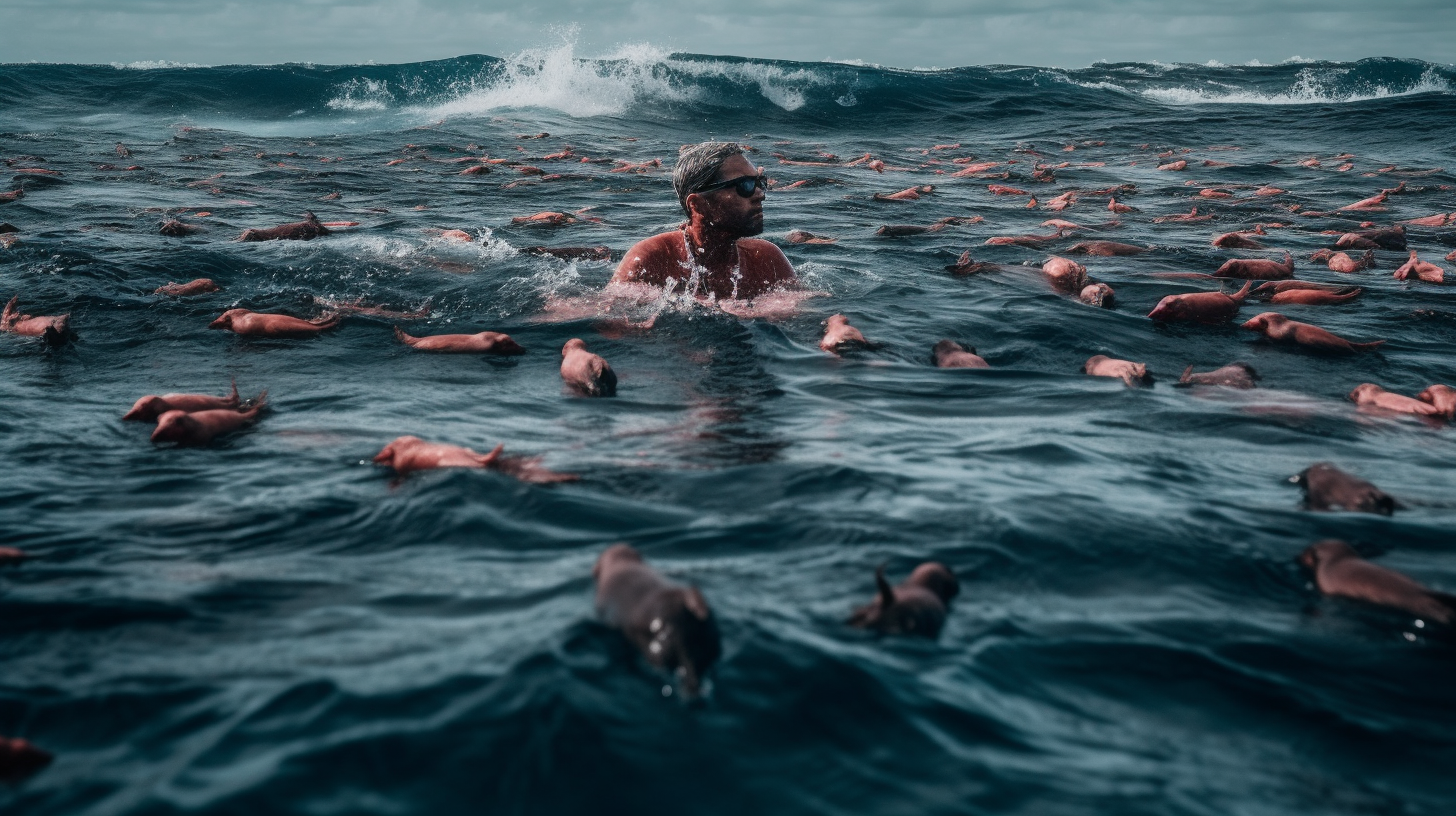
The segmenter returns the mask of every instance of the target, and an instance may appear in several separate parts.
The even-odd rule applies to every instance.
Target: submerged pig
[[[1148,315],[1150,319],[1160,322],[1185,321],[1212,324],[1226,323],[1233,319],[1249,292],[1253,282],[1247,281],[1237,293],[1230,295],[1219,292],[1202,292],[1165,296]]]
[[[1406,612],[1421,619],[1444,625],[1456,622],[1456,596],[1431,590],[1405,575],[1363,559],[1346,541],[1330,539],[1311,544],[1299,557],[1299,563],[1311,572],[1321,593],[1388,607]]]
[[[266,228],[245,230],[236,240],[242,242],[257,242],[275,240],[308,240],[329,234],[329,230],[317,218],[312,212],[306,212],[303,221]]]
[[[1370,483],[1343,471],[1326,462],[1313,465],[1289,479],[1305,490],[1305,509],[1317,511],[1343,510],[1353,512],[1369,512],[1388,516],[1402,507],[1399,502]]]
[[[721,654],[720,636],[715,619],[702,593],[696,587],[673,584],[646,564],[637,550],[625,544],[615,544],[602,553],[592,570],[596,585],[595,611],[605,623],[620,630],[652,665],[676,674],[686,696],[695,697],[700,692],[705,675]]]
[[[0,332],[14,333],[23,336],[34,336],[43,338],[47,343],[58,344],[73,336],[69,326],[69,314],[46,316],[33,316],[19,313],[17,307],[19,295],[9,299],[0,315]]]
[[[1252,389],[1256,387],[1256,381],[1260,378],[1251,365],[1241,362],[1234,362],[1209,372],[1194,373],[1192,364],[1187,367],[1176,385],[1185,387],[1199,385],[1213,385],[1241,389]]]
[[[14,782],[31,775],[53,762],[53,756],[48,752],[35,746],[27,740],[18,738],[7,738],[0,735],[0,782]]]
[[[863,348],[869,345],[863,334],[855,327],[850,324],[845,316],[841,314],[835,314],[826,320],[826,331],[819,344],[821,350],[834,354],[838,354],[842,351],[852,348]]]
[[[262,411],[267,406],[266,391],[251,401],[251,406],[244,409],[218,409],[189,412],[181,410],[166,411],[157,418],[157,425],[151,436],[152,443],[172,442],[183,446],[208,444],[217,437],[239,430],[256,422]]]
[[[1111,358],[1104,355],[1097,355],[1090,358],[1084,363],[1083,372],[1092,376],[1118,378],[1130,387],[1136,387],[1154,384],[1154,378],[1147,370],[1146,364]]]
[[[855,610],[848,622],[853,626],[891,634],[908,634],[934,638],[940,633],[947,615],[949,602],[959,593],[959,581],[945,565],[935,562],[927,562],[918,566],[904,582],[892,588],[886,579],[884,565],[878,568],[875,575],[878,594],[872,602]]]
[[[974,347],[967,348],[949,339],[943,339],[932,348],[932,356],[935,366],[941,368],[989,368],[989,364],[977,354]]]
[[[161,395],[147,395],[137,400],[133,406],[121,419],[128,421],[138,421],[149,422],[154,421],[161,415],[169,411],[179,410],[187,412],[221,409],[237,409],[241,403],[235,381],[233,381],[230,395],[220,397],[200,394],[172,393]]]
[[[1215,277],[1235,278],[1251,280],[1279,280],[1293,277],[1294,267],[1291,254],[1286,252],[1283,262],[1261,259],[1232,259],[1224,263],[1218,270],[1213,273]]]
[[[1278,313],[1268,312],[1256,316],[1242,324],[1243,328],[1259,332],[1275,342],[1291,343],[1318,351],[1335,352],[1354,352],[1374,349],[1384,344],[1384,340],[1361,343],[1354,343],[1317,326],[1292,320]]]
[[[562,348],[562,362],[560,368],[560,374],[566,385],[581,394],[594,397],[615,397],[618,377],[604,358],[587,350],[586,344],[580,338],[571,338]]]

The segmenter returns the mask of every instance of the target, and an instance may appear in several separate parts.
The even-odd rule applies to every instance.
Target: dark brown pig
[[[621,631],[653,666],[674,673],[687,697],[699,695],[705,675],[721,654],[720,636],[715,619],[702,593],[696,587],[673,584],[646,564],[637,550],[625,544],[616,544],[604,551],[595,564],[593,574],[596,584],[596,612],[605,623]]]
[[[872,602],[855,610],[848,622],[851,626],[879,631],[888,634],[907,634],[933,638],[939,634],[947,615],[949,602],[959,593],[959,582],[953,573],[941,563],[927,562],[918,566],[904,582],[892,588],[886,579],[884,565],[877,569],[875,576],[878,594]]]
[[[276,240],[308,240],[329,234],[329,230],[317,218],[312,212],[307,212],[303,221],[281,225],[269,228],[245,230],[237,240],[243,242],[254,242]]]
[[[1388,607],[1406,612],[1420,619],[1447,626],[1456,621],[1456,597],[1429,589],[1407,576],[1364,559],[1345,541],[1329,539],[1311,545],[1300,554],[1299,563],[1311,572],[1321,593]]]
[[[1397,500],[1377,488],[1373,484],[1340,470],[1330,463],[1324,462],[1314,464],[1289,480],[1305,490],[1304,508],[1317,511],[1343,510],[1351,512],[1364,512],[1390,516],[1402,506]]]

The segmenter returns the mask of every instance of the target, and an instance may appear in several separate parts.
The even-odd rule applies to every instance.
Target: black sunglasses
[[[762,174],[757,175],[747,175],[725,181],[719,182],[701,187],[693,192],[700,193],[705,193],[733,187],[739,196],[746,198],[751,198],[757,188],[766,190],[766,177]]]

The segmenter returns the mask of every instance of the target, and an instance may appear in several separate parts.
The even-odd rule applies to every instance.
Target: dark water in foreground
[[[1091,69],[979,68],[932,73],[635,53],[593,63],[561,52],[401,66],[194,68],[0,66],[0,156],[41,155],[60,176],[7,175],[27,196],[0,209],[22,240],[0,254],[0,293],[34,315],[71,311],[80,342],[58,350],[0,335],[0,541],[34,557],[0,573],[0,734],[26,737],[57,753],[53,767],[0,793],[0,811],[19,814],[303,813],[1445,814],[1456,808],[1456,650],[1401,615],[1318,597],[1292,559],[1314,539],[1336,536],[1433,586],[1456,591],[1456,429],[1357,414],[1343,396],[1362,381],[1408,394],[1455,378],[1456,294],[1390,278],[1402,255],[1383,251],[1356,304],[1280,310],[1358,340],[1388,338],[1381,353],[1326,358],[1272,346],[1237,328],[1154,327],[1144,316],[1162,295],[1213,287],[1156,272],[1209,272],[1234,253],[1209,247],[1211,235],[1280,219],[1268,245],[1295,253],[1300,278],[1348,281],[1306,258],[1357,219],[1292,217],[1282,203],[1328,211],[1406,180],[1378,224],[1456,209],[1456,110],[1450,69],[1396,60],[1262,67],[1103,65]],[[679,144],[715,136],[744,139],[779,182],[828,177],[840,182],[768,196],[767,225],[818,297],[794,319],[743,321],[664,300],[655,331],[605,338],[590,321],[540,323],[544,302],[600,289],[612,265],[536,258],[515,251],[534,244],[626,246],[679,220],[667,174],[609,174],[610,165],[536,161],[569,143],[580,156],[671,161]],[[707,705],[686,707],[590,611],[592,561],[614,541],[631,542],[668,574],[701,585],[724,629],[724,655]],[[969,155],[1013,164],[1007,181],[1046,200],[1065,190],[1137,184],[1114,240],[1157,245],[1145,257],[1089,259],[1089,272],[1117,288],[1119,308],[1102,312],[1050,292],[1034,269],[1047,251],[981,245],[988,236],[1039,232],[1046,217],[1101,223],[1105,196],[1054,214],[917,165]],[[247,341],[205,326],[229,306],[314,315],[313,295],[432,310],[413,332],[505,330],[531,352],[509,361],[413,354],[393,340],[389,321],[356,318],[316,341]],[[964,588],[937,643],[875,639],[841,625],[883,561],[897,577],[927,558],[952,566]],[[275,409],[253,430],[200,450],[157,449],[120,413],[147,392],[222,392],[233,376],[246,395],[267,388]],[[577,485],[528,486],[492,472],[436,472],[396,482],[366,460],[403,433],[486,449],[498,443],[584,477]],[[1394,517],[1304,513],[1285,477],[1324,459],[1373,481],[1411,506]],[[556,350],[578,335],[613,362],[623,383],[615,401],[563,396]],[[1258,392],[1202,395],[1169,387],[1189,362],[1203,371],[1242,358],[1264,375]],[[294,221],[304,209],[361,227],[309,243],[232,244],[241,229]],[[439,161],[483,152],[589,178],[519,185],[509,168],[472,178]],[[836,360],[815,348],[823,317],[840,310],[883,347]],[[1093,353],[1147,362],[1161,382],[1143,391],[1077,373]],[[819,149],[847,158],[869,152],[916,172],[780,166],[770,152],[811,160]],[[945,336],[979,347],[991,372],[930,369],[929,346]],[[902,240],[874,237],[876,226],[981,214],[985,223]],[[1249,205],[1196,199],[1203,186],[1270,183],[1290,192]],[[589,207],[604,221],[548,230],[510,226],[514,215]],[[1436,263],[1456,245],[1456,229],[1411,229],[1411,245]],[[214,277],[224,291],[183,301],[150,295],[160,283]],[[967,247],[1006,272],[957,280],[941,270]],[[163,213],[211,212],[191,239],[157,235]],[[1054,162],[1106,162],[1033,182],[1025,142]],[[937,193],[910,204],[875,203],[869,195],[931,182]],[[1195,203],[1218,216],[1210,223],[1152,224]],[[1156,151],[1186,148],[1187,173],[1157,172]],[[790,228],[839,237],[834,246],[788,245]],[[429,228],[465,228],[475,244],[441,242]],[[1441,173],[1364,175],[1389,166]]]

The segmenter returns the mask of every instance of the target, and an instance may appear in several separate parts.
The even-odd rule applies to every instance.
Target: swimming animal
[[[199,278],[185,283],[169,283],[155,289],[153,294],[158,294],[177,297],[191,296],[219,291],[221,287],[216,282],[207,278]]]
[[[575,390],[587,396],[598,397],[610,397],[616,394],[617,376],[605,359],[598,355],[588,351],[584,341],[578,338],[572,338],[563,346],[560,373],[564,382]]]
[[[932,358],[936,367],[943,368],[989,368],[989,364],[982,358],[978,356],[974,347],[967,348],[949,339],[943,339],[935,344],[932,350]]]
[[[855,610],[848,622],[855,627],[875,630],[887,634],[907,634],[933,638],[939,635],[947,616],[949,603],[960,591],[958,579],[946,566],[937,562],[927,562],[919,565],[904,582],[892,588],[886,579],[883,565],[876,570],[875,577],[878,593],[873,601]]]
[[[1444,413],[1436,406],[1421,400],[1390,392],[1373,383],[1363,383],[1355,387],[1347,397],[1362,411],[1400,413],[1421,416],[1440,416]]]
[[[251,401],[251,406],[242,410],[226,409],[205,410],[191,412],[180,410],[167,411],[157,418],[157,425],[150,437],[153,443],[172,442],[182,445],[205,445],[218,436],[233,432],[254,423],[267,404],[265,391]]]
[[[19,314],[16,307],[19,295],[15,295],[9,300],[0,314],[0,332],[7,332],[25,336],[33,336],[42,337],[47,343],[56,344],[74,336],[69,327],[69,314],[50,316],[35,316]]]
[[[444,353],[476,353],[506,355],[519,355],[525,353],[525,349],[505,333],[487,331],[471,334],[445,334],[415,337],[408,334],[396,326],[393,331],[397,339],[409,346],[419,350]]]
[[[164,413],[177,410],[188,412],[221,409],[237,409],[241,404],[235,380],[229,395],[220,397],[200,394],[172,393],[161,395],[147,395],[137,400],[129,411],[121,417],[125,421],[154,421]]]
[[[1213,385],[1242,389],[1251,389],[1256,387],[1255,382],[1260,378],[1251,365],[1241,362],[1234,362],[1209,372],[1193,373],[1194,366],[1190,365],[1185,369],[1176,386]]]
[[[1320,462],[1290,478],[1291,482],[1303,488],[1305,492],[1304,507],[1316,511],[1344,510],[1351,512],[1365,512],[1390,516],[1402,506],[1399,502],[1370,483],[1343,471],[1328,462]]]
[[[1148,315],[1150,319],[1160,322],[1184,321],[1211,324],[1227,323],[1234,318],[1250,290],[1253,281],[1247,281],[1237,293],[1230,295],[1219,292],[1202,292],[1164,296]]]
[[[303,221],[281,225],[269,228],[245,230],[237,240],[241,242],[255,242],[275,240],[308,240],[329,234],[329,230],[322,224],[312,212],[306,212]]]
[[[1118,378],[1130,387],[1136,387],[1153,384],[1156,380],[1147,370],[1146,364],[1111,358],[1104,355],[1097,355],[1090,358],[1084,363],[1083,372],[1092,376]]]
[[[306,320],[282,314],[259,313],[244,309],[232,309],[225,312],[208,325],[210,329],[225,329],[244,336],[279,338],[300,338],[311,337],[338,325],[341,318],[337,314],[326,313],[313,320]]]
[[[819,344],[820,348],[827,352],[836,354],[848,348],[856,346],[864,347],[868,344],[861,331],[849,324],[847,317],[841,314],[836,314],[827,319],[825,333]]]
[[[1298,559],[1299,563],[1311,572],[1321,593],[1388,607],[1406,612],[1420,619],[1443,625],[1456,621],[1456,596],[1431,590],[1405,575],[1363,559],[1345,540],[1327,539],[1311,545],[1302,552]]]
[[[1273,341],[1297,344],[1314,350],[1334,352],[1353,352],[1373,349],[1383,344],[1384,340],[1361,343],[1355,343],[1316,326],[1291,320],[1277,312],[1265,312],[1242,324],[1243,328],[1260,332]]]
[[[706,674],[721,655],[720,636],[715,617],[698,587],[680,585],[669,581],[648,565],[637,550],[627,544],[614,544],[601,554],[593,568],[596,590],[595,610],[603,622],[621,631],[653,666],[674,673],[687,697],[699,695]]]
[[[1216,277],[1233,278],[1255,280],[1279,280],[1293,277],[1294,267],[1291,254],[1286,251],[1284,261],[1278,262],[1266,259],[1230,259],[1223,264],[1212,274]]]

